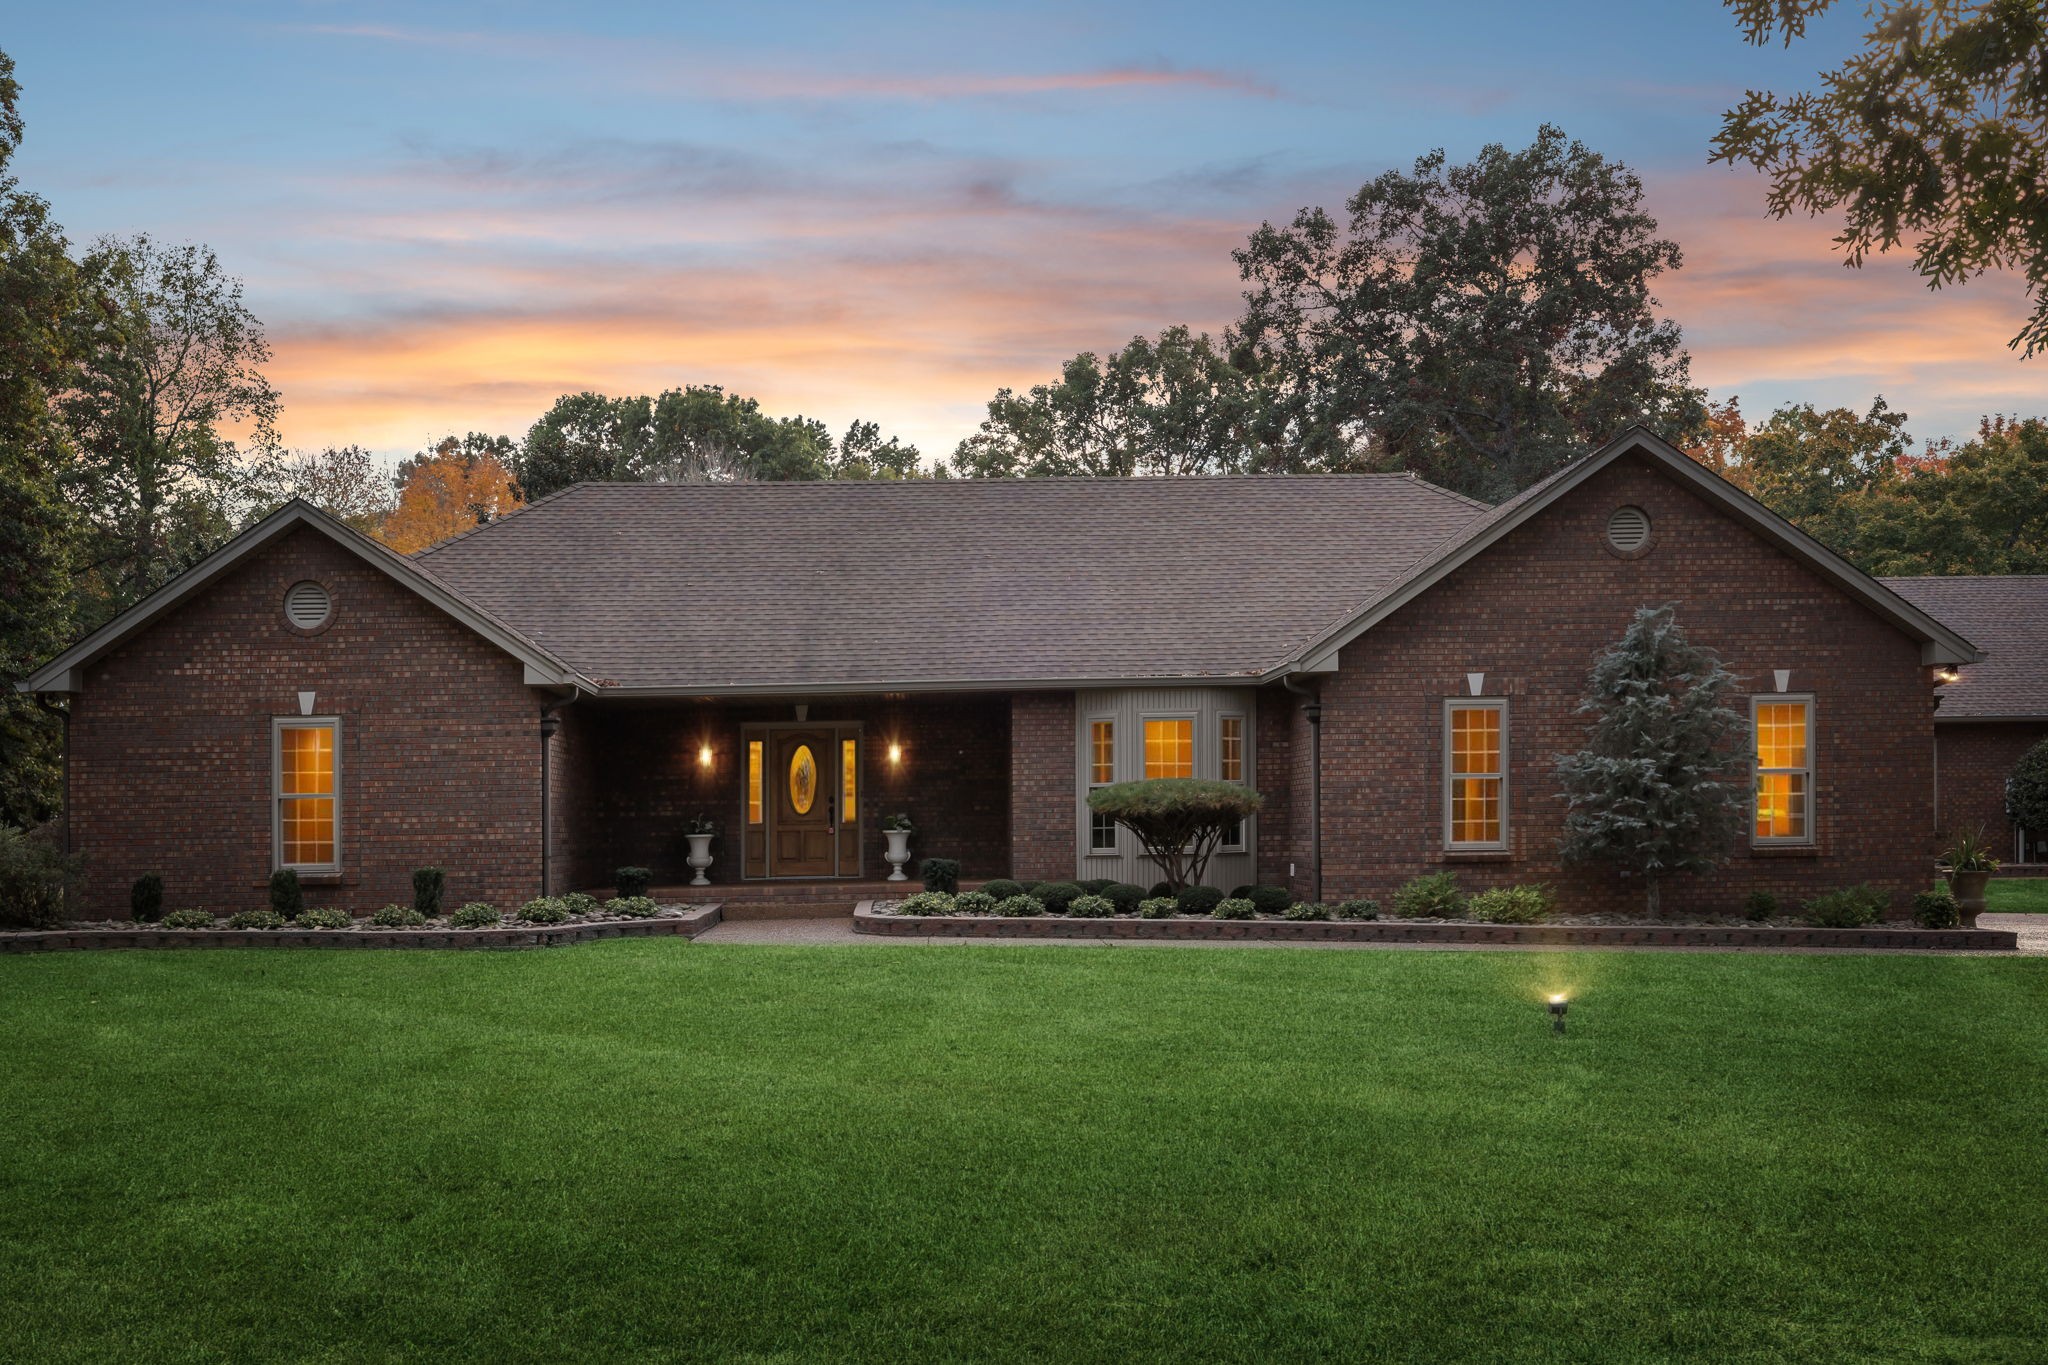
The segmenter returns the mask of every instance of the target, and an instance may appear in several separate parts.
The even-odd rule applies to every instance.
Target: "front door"
[[[832,730],[791,729],[774,731],[768,778],[775,793],[770,853],[769,875],[776,877],[827,877],[837,873],[838,747]]]

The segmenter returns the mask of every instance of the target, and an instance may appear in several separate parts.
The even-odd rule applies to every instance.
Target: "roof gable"
[[[303,500],[294,499],[64,651],[15,685],[18,691],[62,693],[82,690],[81,671],[142,629],[167,615],[256,551],[296,527],[305,526],[321,534],[525,664],[528,683],[591,687],[574,669],[493,614],[464,598],[459,592],[422,571],[408,560]]]

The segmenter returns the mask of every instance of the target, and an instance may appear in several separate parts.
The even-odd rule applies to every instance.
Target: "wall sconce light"
[[[1565,1033],[1566,1026],[1565,1019],[1568,1001],[1564,994],[1552,994],[1548,1001],[1548,1012],[1552,1016],[1554,1032],[1560,1035]]]
[[[712,767],[714,759],[713,751],[710,745],[706,743],[701,745],[698,751],[698,762],[700,766],[707,769]]]
[[[892,765],[897,765],[901,763],[902,757],[902,748],[900,743],[892,742],[888,745],[887,752],[888,761]]]
[[[1953,683],[1959,680],[1960,674],[1959,670],[1952,666],[1940,666],[1935,669],[1934,674],[1935,679],[1938,684],[1946,684]]]

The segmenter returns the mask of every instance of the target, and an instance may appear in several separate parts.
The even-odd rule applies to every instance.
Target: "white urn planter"
[[[908,880],[902,868],[909,857],[908,842],[911,830],[884,830],[887,843],[885,857],[892,867],[887,880],[891,882],[899,882]]]
[[[708,833],[700,834],[686,834],[689,846],[688,864],[694,871],[695,875],[689,885],[702,886],[710,884],[706,872],[713,862],[710,845],[713,835]]]

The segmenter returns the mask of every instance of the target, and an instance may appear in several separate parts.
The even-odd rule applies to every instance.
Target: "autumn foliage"
[[[508,469],[494,453],[463,450],[452,438],[425,455],[405,463],[397,506],[384,523],[379,537],[396,552],[410,554],[518,509],[523,503]]]

